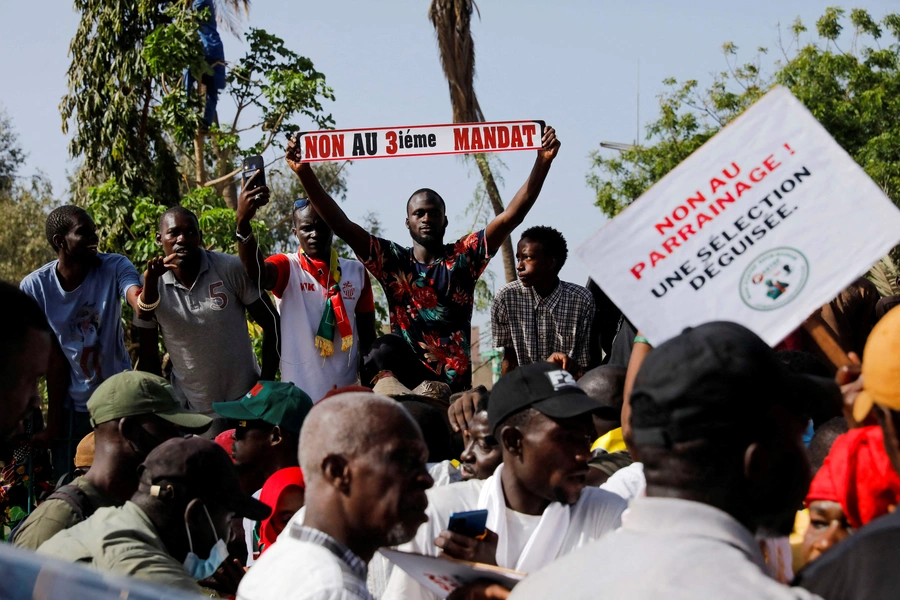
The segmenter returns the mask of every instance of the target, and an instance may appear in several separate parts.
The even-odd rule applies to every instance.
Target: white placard
[[[819,307],[827,303],[895,246],[900,238],[900,211],[794,96],[785,87],[776,87],[659,181],[576,251],[595,281],[654,346],[679,334],[684,328],[718,320],[734,321],[751,329],[771,345],[777,344]]]
[[[346,130],[330,130],[298,133],[296,137],[301,146],[302,162],[318,162],[435,155],[532,150],[540,150],[544,125],[543,121],[509,121],[503,122],[427,125]]]
[[[444,556],[438,557],[417,554],[383,548],[379,552],[392,562],[395,566],[403,570],[421,585],[441,598],[446,598],[451,592],[464,585],[482,579],[500,583],[510,590],[525,577],[525,573],[490,565],[454,559]]]

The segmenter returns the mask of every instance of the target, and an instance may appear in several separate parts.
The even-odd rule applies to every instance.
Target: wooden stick
[[[803,328],[807,331],[823,352],[834,365],[837,369],[852,364],[846,353],[834,338],[820,315],[817,313],[809,317],[803,324]]]

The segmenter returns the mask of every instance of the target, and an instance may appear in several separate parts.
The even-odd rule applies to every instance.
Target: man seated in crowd
[[[900,589],[900,572],[897,568],[900,544],[900,512],[896,511],[875,520],[816,560],[798,574],[795,583],[831,600],[890,598]],[[867,340],[863,356],[861,382],[862,391],[855,398],[853,417],[857,422],[864,422],[873,409],[883,432],[883,445],[894,471],[900,473],[900,346],[900,308],[894,308],[876,324]],[[846,388],[852,398],[854,389]]]
[[[598,589],[611,597],[647,599],[675,595],[686,598],[811,598],[806,591],[782,586],[766,573],[766,566],[755,535],[787,535],[809,483],[809,466],[802,442],[810,404],[839,394],[834,382],[788,373],[768,346],[753,333],[738,324],[718,322],[696,327],[665,343],[647,356],[636,378],[630,400],[633,443],[644,464],[647,485],[646,496],[633,500],[620,532],[573,553],[519,584],[510,598],[595,598]]]
[[[122,505],[133,495],[138,486],[137,469],[151,451],[162,442],[186,432],[201,433],[210,427],[211,418],[183,410],[172,394],[170,385],[162,378],[148,373],[128,371],[109,377],[96,389],[87,404],[94,430],[94,458],[87,474],[58,489],[39,505],[15,532],[13,543],[17,546],[34,550],[57,533],[85,520],[100,508]]]
[[[139,488],[124,506],[99,509],[91,518],[54,536],[38,549],[39,554],[73,562],[86,564],[100,570],[143,579],[158,584],[199,593],[201,589],[197,582],[220,572],[218,576],[233,583],[242,573],[240,567],[226,561],[231,519],[238,516],[259,520],[266,518],[271,512],[267,506],[241,492],[228,455],[212,441],[191,436],[167,440],[151,452],[138,470]]]
[[[278,318],[267,295],[260,295],[256,285],[248,278],[237,257],[204,249],[197,216],[185,207],[175,206],[165,211],[160,218],[156,241],[162,248],[164,256],[152,259],[144,275],[144,288],[140,299],[150,310],[132,321],[141,331],[141,369],[160,375],[157,329],[161,329],[164,343],[173,366],[171,380],[175,395],[184,406],[196,412],[214,417],[212,403],[243,396],[259,379],[274,380],[278,366],[277,341]],[[263,330],[262,355],[262,376],[253,350],[247,324],[247,313]],[[227,428],[222,419],[216,419],[208,434],[211,438]]]
[[[268,202],[270,192],[267,186],[251,187],[258,174],[251,177],[239,196],[237,211],[238,250],[244,268],[255,285],[272,291],[276,298],[282,322],[281,355],[281,379],[301,386],[316,403],[335,385],[340,387],[357,383],[359,358],[368,351],[375,337],[375,310],[370,278],[361,262],[340,258],[333,246],[333,232],[307,199],[296,200],[292,210],[292,231],[299,241],[299,252],[263,256],[252,233],[251,222],[257,210]]]
[[[33,412],[41,408],[41,396],[39,390],[39,381],[47,371],[52,346],[51,329],[44,313],[32,298],[11,284],[0,280],[0,303],[10,315],[16,315],[4,325],[4,334],[0,338],[0,450],[5,457],[11,450],[10,443],[24,434],[24,422],[31,417]]]
[[[40,440],[52,443],[53,467],[57,477],[72,470],[72,460],[77,443],[91,430],[86,404],[92,393],[105,379],[131,368],[131,360],[125,346],[121,315],[123,298],[139,313],[139,276],[131,262],[124,255],[99,253],[96,226],[87,212],[77,206],[68,205],[55,208],[46,219],[46,237],[58,258],[25,277],[19,286],[35,300],[47,317],[56,341],[47,374],[48,404],[47,428],[36,436]]]
[[[246,493],[253,491],[253,497],[259,499],[263,483],[277,471],[286,468],[299,466],[297,451],[300,432],[303,423],[313,406],[313,402],[305,392],[289,382],[260,381],[239,401],[213,403],[213,409],[222,417],[236,423],[232,453],[233,463]],[[246,519],[243,524],[248,554],[246,566],[251,566],[260,552],[259,543],[260,539],[259,524]]]
[[[503,462],[487,480],[472,480],[434,489],[429,492],[428,519],[410,543],[400,546],[401,550],[435,556],[441,551],[451,557],[492,564],[528,573],[535,571],[579,547],[599,538],[618,527],[625,503],[621,498],[597,488],[585,488],[594,429],[590,414],[600,406],[578,387],[571,375],[554,364],[544,362],[523,366],[502,377],[493,388],[488,406],[489,423],[494,436],[502,446]],[[481,540],[444,530],[452,513],[480,509],[488,510],[487,535]],[[387,600],[435,597],[403,572],[394,568],[383,598]]]
[[[503,457],[501,448],[494,438],[489,424],[488,409],[490,394],[482,385],[468,392],[473,397],[474,407],[474,412],[463,435],[465,446],[460,457],[462,480],[467,481],[473,479],[483,480],[489,478],[501,463]]]
[[[518,279],[503,286],[497,293],[491,307],[491,324],[494,348],[505,348],[500,370],[504,374],[519,366],[547,360],[552,355],[557,355],[561,367],[574,373],[582,373],[590,366],[590,337],[595,308],[592,294],[584,287],[560,280],[558,275],[567,259],[568,251],[565,239],[559,231],[545,226],[536,226],[524,231],[518,244],[516,254]]]
[[[545,127],[541,146],[528,179],[503,212],[492,220],[484,230],[469,234],[451,244],[444,244],[444,235],[448,224],[445,201],[433,190],[424,188],[413,193],[406,205],[406,225],[413,240],[412,249],[372,235],[351,220],[322,187],[309,164],[301,161],[300,146],[295,137],[288,145],[287,162],[298,176],[314,208],[329,227],[350,246],[369,271],[382,285],[388,302],[392,333],[376,340],[364,361],[362,382],[368,386],[379,371],[390,370],[407,388],[414,388],[424,380],[442,380],[456,392],[468,389],[471,385],[470,332],[476,282],[503,242],[524,219],[536,200],[560,145],[553,128]]]
[[[420,525],[426,521],[427,491],[433,482],[426,469],[427,447],[415,422],[398,402],[382,396],[358,392],[334,395],[316,406],[305,422],[301,434],[299,454],[306,484],[305,507],[292,520],[277,541],[248,573],[241,583],[238,593],[239,600],[267,600],[275,598],[313,600],[340,598],[372,599],[366,587],[367,565],[379,548],[401,544],[411,539]]]

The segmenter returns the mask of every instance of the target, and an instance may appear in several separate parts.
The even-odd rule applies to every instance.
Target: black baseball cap
[[[499,424],[509,416],[523,409],[530,407],[551,418],[569,418],[601,410],[603,405],[589,397],[577,384],[573,376],[554,363],[541,362],[522,366],[501,377],[493,387],[488,406],[488,419],[490,428],[493,433]]]
[[[685,331],[652,351],[645,359],[637,375],[630,399],[632,406],[631,420],[633,441],[636,446],[670,446],[674,443],[705,439],[721,435],[734,435],[755,429],[768,408],[779,405],[800,416],[808,416],[814,406],[831,403],[840,407],[842,393],[832,379],[792,373],[779,360],[776,352],[754,333],[742,325],[730,322],[711,322]],[[649,401],[653,406],[640,406]]]
[[[140,481],[139,490],[156,497],[167,498],[166,490],[170,486],[174,487],[177,495],[187,499],[199,498],[210,506],[222,506],[235,512],[238,516],[257,521],[267,518],[271,513],[270,507],[249,495],[242,492],[231,459],[223,448],[214,442],[195,436],[175,438],[165,441],[150,452],[138,471]]]

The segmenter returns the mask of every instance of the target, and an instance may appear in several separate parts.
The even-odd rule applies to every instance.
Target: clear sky
[[[472,22],[476,45],[477,93],[487,120],[543,119],[557,130],[562,146],[537,203],[522,227],[547,224],[562,231],[572,251],[605,222],[584,179],[590,167],[589,154],[603,141],[631,142],[636,138],[637,92],[640,83],[640,121],[655,118],[664,77],[710,81],[712,73],[726,69],[721,43],[732,40],[739,48],[741,59],[750,59],[759,45],[769,47],[771,60],[778,58],[778,24],[788,25],[799,15],[810,29],[831,1],[797,0],[715,1],[623,0],[480,0],[481,19]],[[336,101],[327,104],[339,128],[445,123],[451,121],[450,103],[425,0],[290,0],[253,0],[248,26],[262,28],[283,38],[288,47],[310,58],[335,90]],[[41,169],[52,179],[57,196],[66,197],[66,173],[72,170],[57,104],[66,90],[67,48],[79,20],[70,3],[59,0],[4,1],[0,5],[0,19],[6,26],[0,40],[0,102],[12,118],[28,157],[25,174]],[[448,202],[449,236],[468,232],[472,222],[462,214],[476,187],[478,177],[458,156],[359,161],[348,168],[348,198],[343,207],[353,219],[373,210],[380,215],[387,237],[405,242],[409,239],[403,225],[405,200],[419,187],[434,187]],[[525,180],[534,160],[529,151],[503,154],[505,164],[503,196],[507,202]],[[860,0],[850,7],[867,8],[877,19],[898,6],[895,0]],[[586,281],[587,271],[572,254],[561,276],[578,284]],[[240,40],[223,33],[227,60],[241,57],[246,49]],[[503,283],[500,257],[490,263],[497,275],[496,288]],[[220,115],[228,115],[230,100],[220,101]]]

